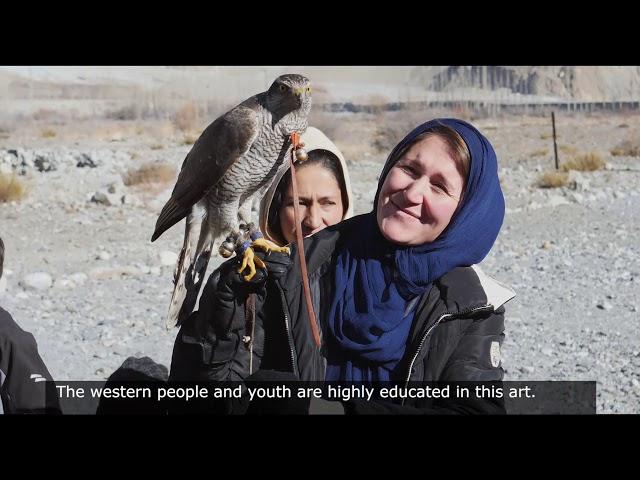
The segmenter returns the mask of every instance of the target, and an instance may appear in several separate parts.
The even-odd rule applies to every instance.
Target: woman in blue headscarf
[[[504,336],[504,304],[515,295],[513,291],[485,275],[477,265],[489,253],[503,223],[504,201],[498,178],[496,153],[487,139],[469,123],[455,119],[436,119],[416,127],[392,150],[382,171],[372,211],[344,221],[304,240],[312,298],[321,340],[319,346],[313,334],[306,307],[297,253],[293,249],[289,268],[277,268],[288,260],[271,253],[273,266],[268,280],[250,285],[241,282],[232,261],[216,278],[210,279],[200,304],[200,315],[210,327],[206,336],[215,337],[214,348],[198,352],[208,364],[193,378],[215,380],[243,379],[258,369],[291,372],[297,379],[336,382],[356,382],[367,385],[384,380],[403,387],[415,381],[500,381],[503,376],[499,352]],[[493,398],[445,401],[410,398],[393,402],[377,402],[354,399],[342,404],[352,413],[388,412],[426,412],[503,413],[502,403]],[[257,293],[254,336],[248,335],[243,298],[250,292]],[[250,342],[251,349],[242,348],[242,340]]]

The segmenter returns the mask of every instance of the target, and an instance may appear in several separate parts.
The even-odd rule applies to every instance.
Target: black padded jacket
[[[247,331],[245,295],[221,299],[216,286],[222,272],[232,264],[224,265],[212,273],[203,292],[198,310],[183,324],[175,342],[170,377],[174,380],[242,380],[258,369],[265,369],[292,372],[299,380],[324,381],[326,341],[319,348],[313,340],[301,281],[299,260],[293,247],[291,266],[281,278],[268,280],[256,296],[256,319],[252,333]],[[405,353],[395,381],[402,386],[412,385],[416,382],[500,382],[504,374],[500,358],[500,350],[504,337],[504,304],[516,295],[512,290],[485,275],[478,266],[455,268],[434,283],[431,289],[419,298]],[[310,289],[321,337],[328,335],[326,318],[332,292],[334,254],[354,223],[355,217],[305,239],[305,252],[308,266]],[[390,402],[351,400],[344,404],[348,413],[504,413],[504,402],[492,398],[478,399],[473,397],[469,400],[407,399]]]

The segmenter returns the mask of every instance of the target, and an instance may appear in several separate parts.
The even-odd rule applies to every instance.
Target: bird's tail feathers
[[[187,219],[185,227],[185,232],[183,246],[177,261],[174,273],[174,286],[170,304],[166,321],[166,328],[170,329],[179,324],[179,313],[187,293],[186,282],[187,274],[191,267],[193,246],[196,235],[197,225],[194,224],[194,218],[191,214]]]
[[[196,257],[191,267],[187,273],[186,282],[186,292],[178,316],[178,324],[181,324],[193,311],[196,305],[206,273],[211,253],[212,242],[200,254],[196,254]]]

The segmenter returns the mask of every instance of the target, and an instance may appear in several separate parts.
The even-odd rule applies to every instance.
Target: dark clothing
[[[21,329],[16,323],[8,312],[0,308],[0,413],[18,414],[25,413],[38,413],[57,414],[61,413],[60,407],[53,380],[48,370],[38,352],[36,342],[32,334]]]
[[[169,380],[242,380],[260,368],[291,372],[301,380],[324,381],[329,333],[327,315],[333,292],[334,255],[347,235],[358,235],[352,228],[357,217],[321,231],[305,240],[305,252],[308,266],[310,289],[322,339],[321,348],[316,346],[311,332],[300,275],[299,258],[293,248],[291,268],[278,280],[269,279],[256,295],[256,318],[253,337],[252,356],[242,338],[247,336],[245,298],[240,297],[224,300],[217,295],[217,286],[223,266],[212,274],[203,292],[199,310],[193,313],[177,335]],[[409,382],[439,381],[446,382],[477,381],[501,381],[504,373],[500,363],[499,350],[504,338],[504,303],[515,296],[512,291],[486,276],[476,266],[455,268],[434,282],[433,287],[419,298],[404,355],[393,373],[392,380],[402,386]],[[442,401],[409,399],[403,404],[349,401],[344,404],[349,413],[393,412],[402,413],[504,413],[503,402],[495,399]]]
[[[133,357],[128,357],[119,368],[110,375],[103,388],[117,389],[122,388],[150,388],[153,394],[151,398],[144,397],[138,398],[101,398],[96,410],[97,415],[133,414],[138,415],[142,414],[147,415],[162,415],[166,413],[163,403],[156,400],[158,392],[152,387],[164,388],[169,375],[166,366],[157,363],[148,357],[137,358]]]

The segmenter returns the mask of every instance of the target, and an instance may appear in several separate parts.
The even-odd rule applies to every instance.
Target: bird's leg
[[[252,211],[253,201],[253,196],[248,197],[243,199],[242,198],[239,204],[238,215],[238,219],[241,223],[240,228],[242,229],[243,226],[251,222]]]

